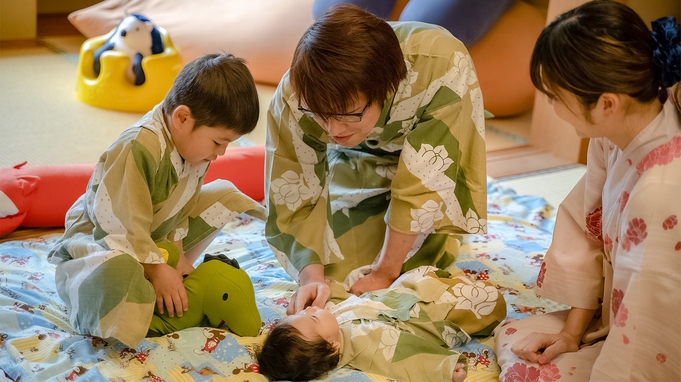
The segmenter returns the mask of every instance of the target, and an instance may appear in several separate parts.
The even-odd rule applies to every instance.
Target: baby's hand
[[[153,286],[156,294],[156,301],[158,310],[160,314],[164,314],[164,305],[167,310],[169,316],[173,318],[176,312],[178,317],[182,317],[184,311],[188,311],[188,302],[186,292],[181,277],[176,270],[167,264],[163,263],[161,264],[143,264],[146,274]]]
[[[467,373],[465,369],[465,365],[461,363],[457,363],[454,370],[452,374],[452,381],[455,382],[462,382],[466,379]]]

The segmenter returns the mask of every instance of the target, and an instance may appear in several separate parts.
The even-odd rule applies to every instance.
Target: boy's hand
[[[169,316],[173,318],[176,312],[178,317],[182,317],[184,311],[188,311],[188,302],[185,288],[182,282],[182,278],[178,271],[167,264],[162,263],[160,264],[142,264],[146,275],[152,284],[155,290],[157,307],[160,314],[164,314],[164,305],[167,310]]]
[[[180,258],[177,265],[176,269],[177,273],[181,276],[187,275],[192,272],[195,268],[193,266],[187,259],[184,255],[180,255]]]

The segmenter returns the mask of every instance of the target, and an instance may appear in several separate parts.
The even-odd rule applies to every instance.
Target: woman
[[[286,312],[292,314],[312,304],[321,308],[330,296],[324,277],[346,282],[355,294],[387,287],[403,272],[421,265],[449,266],[457,254],[459,241],[451,233],[480,233],[486,231],[486,190],[484,120],[482,100],[473,64],[463,44],[441,27],[417,22],[389,23],[354,6],[342,5],[335,7],[313,24],[302,37],[295,51],[291,69],[282,79],[269,108],[266,169],[269,215],[266,234],[270,245],[287,272],[301,284]]]
[[[520,320],[496,329],[497,352],[503,379],[513,379],[519,374],[550,373],[554,379],[569,375],[576,380],[606,381],[668,381],[681,379],[681,294],[681,226],[677,223],[681,215],[681,126],[678,106],[669,99],[668,88],[681,79],[681,50],[677,26],[672,17],[654,21],[652,34],[638,15],[625,5],[611,1],[592,1],[563,14],[545,28],[535,46],[531,64],[531,73],[535,86],[552,100],[555,113],[574,127],[579,136],[591,138],[588,152],[587,171],[559,208],[552,242],[536,281],[536,291],[540,296],[571,306],[570,310]]]

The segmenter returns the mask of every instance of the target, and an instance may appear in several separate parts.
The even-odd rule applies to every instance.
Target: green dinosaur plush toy
[[[160,315],[156,309],[150,325],[150,331],[161,335],[171,333],[185,328],[200,326],[207,319],[210,326],[218,328],[223,322],[230,331],[240,336],[257,336],[262,325],[261,318],[255,300],[255,292],[250,278],[246,272],[240,268],[238,262],[223,255],[206,255],[204,261],[183,280],[187,295],[189,308],[181,317],[171,317],[166,313]],[[167,263],[175,268],[180,256],[178,249],[170,243],[157,243],[162,252],[167,253]]]

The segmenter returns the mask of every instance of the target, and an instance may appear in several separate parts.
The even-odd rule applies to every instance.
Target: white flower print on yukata
[[[396,345],[399,339],[400,333],[398,329],[385,325],[381,337],[381,341],[378,346],[378,349],[383,349],[383,355],[386,360],[390,360],[394,355],[396,349]]]
[[[405,59],[405,63],[407,71],[407,75],[405,79],[399,85],[393,102],[397,102],[403,99],[411,96],[412,90],[412,86],[416,81],[418,77],[419,73],[412,70],[412,63]]]
[[[412,209],[410,210],[412,220],[410,227],[411,232],[431,232],[434,223],[441,220],[444,216],[441,210],[443,203],[438,203],[432,200],[429,200],[422,205],[420,209]]]
[[[451,79],[456,79],[459,81],[453,82],[447,81],[449,87],[458,95],[463,98],[468,91],[469,86],[475,84],[477,81],[477,77],[476,73],[473,69],[473,64],[470,55],[457,51],[452,59],[453,65],[452,69],[445,75],[446,78]]]
[[[397,171],[397,165],[378,165],[375,169],[376,173],[381,176],[388,179],[392,180],[394,177]]]
[[[473,281],[463,277],[457,277],[456,279],[464,281],[451,288],[456,304],[454,308],[462,310],[470,310],[479,319],[484,315],[490,315],[494,310],[499,296],[498,291],[495,286],[487,285],[481,281]],[[440,300],[448,298],[444,296],[450,293],[444,293]]]
[[[422,144],[417,153],[412,145],[406,142],[402,156],[407,167],[410,172],[421,180],[424,186],[434,191],[441,189],[450,182],[450,186],[454,186],[454,182],[448,177],[444,173],[454,161],[450,157],[444,145],[440,145],[435,147],[429,144]]]
[[[464,331],[460,330],[456,330],[448,326],[444,326],[444,329],[442,333],[442,338],[449,347],[450,348],[457,346],[462,346],[470,341],[471,338]]]
[[[281,177],[272,181],[271,186],[274,202],[280,205],[286,205],[291,211],[295,211],[299,207],[303,200],[311,199],[313,195],[312,191],[304,183],[304,181],[301,175],[290,170],[283,173]]]
[[[469,209],[466,215],[466,226],[467,232],[474,234],[483,234],[487,232],[487,223],[486,219],[480,219],[473,209]]]

